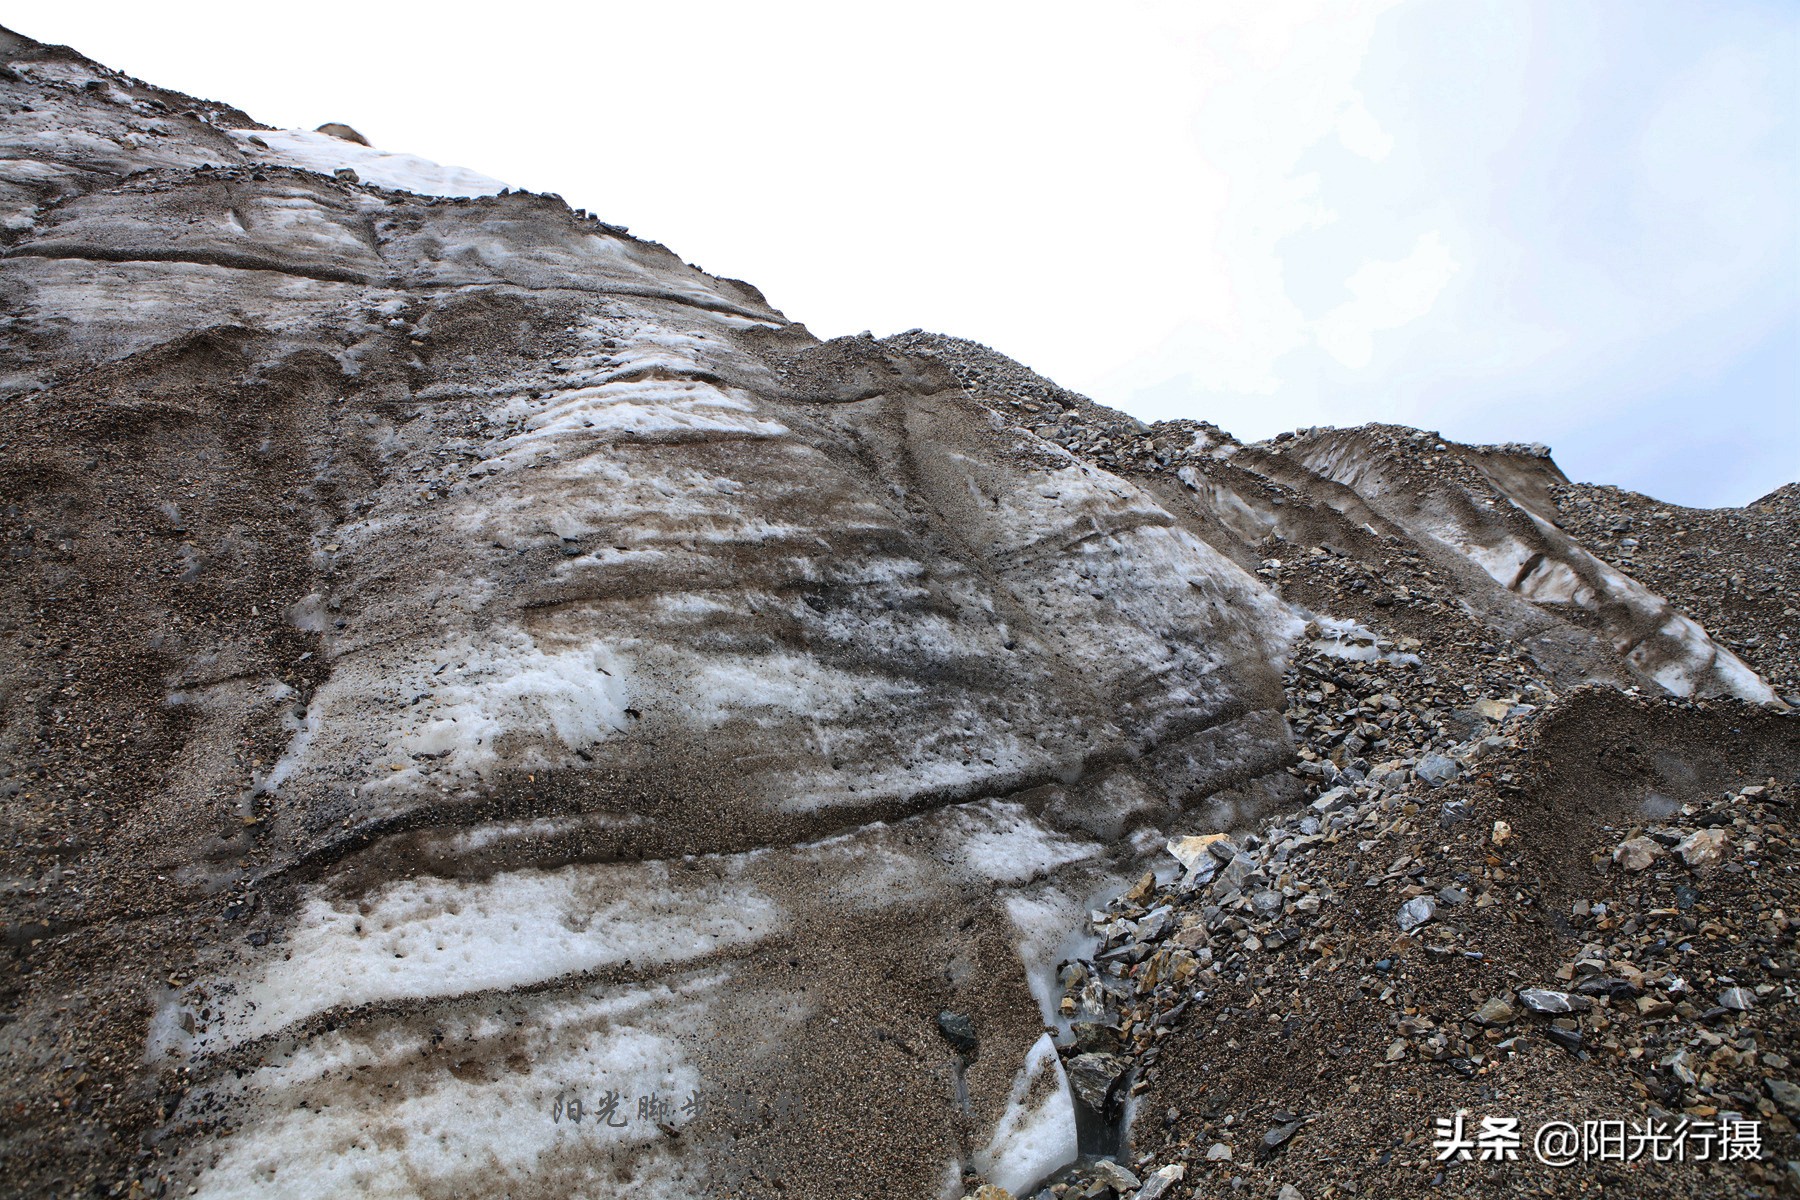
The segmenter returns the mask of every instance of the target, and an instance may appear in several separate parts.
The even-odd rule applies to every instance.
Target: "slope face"
[[[454,1195],[959,1194],[965,1167],[1021,1188],[1075,1154],[1071,1085],[1042,1036],[1060,1023],[1050,968],[1080,934],[1088,900],[1121,890],[1137,856],[1177,827],[1233,828],[1292,803],[1301,790],[1282,677],[1292,653],[1401,654],[1359,621],[1443,653],[1489,636],[1519,643],[1551,678],[1770,700],[1767,684],[1664,602],[1563,534],[1520,456],[1412,444],[1410,432],[1366,429],[1249,448],[1203,426],[1139,428],[974,345],[922,334],[821,343],[756,293],[547,198],[344,142],[340,172],[324,135],[287,135],[6,33],[3,293],[0,527],[13,568],[0,595],[0,778],[8,813],[7,1182],[22,1191],[165,1176],[207,1194]],[[1314,558],[1361,563],[1383,580],[1348,597],[1307,584]],[[945,1040],[944,1011],[970,1017],[975,1046]]]

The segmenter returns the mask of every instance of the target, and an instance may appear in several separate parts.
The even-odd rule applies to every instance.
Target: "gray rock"
[[[1109,1159],[1099,1159],[1089,1168],[1089,1172],[1094,1179],[1104,1182],[1120,1192],[1125,1192],[1142,1186],[1138,1176],[1117,1162]]]
[[[1215,880],[1214,886],[1216,891],[1242,890],[1246,882],[1257,870],[1257,864],[1246,855],[1238,854],[1223,867]]]
[[[1755,995],[1747,989],[1740,987],[1732,987],[1725,990],[1719,994],[1718,1003],[1725,1008],[1735,1011],[1749,1011],[1755,1007]]]
[[[1460,773],[1460,768],[1455,761],[1442,754],[1434,753],[1425,756],[1414,768],[1417,776],[1433,787],[1441,787],[1455,779]]]
[[[1079,1051],[1112,1053],[1122,1048],[1122,1038],[1118,1026],[1098,1021],[1074,1021],[1070,1027]]]
[[[1262,1139],[1262,1147],[1265,1152],[1273,1152],[1287,1143],[1301,1127],[1304,1122],[1293,1120],[1276,1126],[1267,1131]]]
[[[1315,799],[1310,806],[1314,812],[1323,815],[1354,804],[1356,795],[1350,787],[1338,786],[1332,788]]]
[[[1496,1027],[1505,1025],[1513,1021],[1516,1015],[1513,1006],[1500,997],[1493,997],[1483,1003],[1473,1015],[1473,1019],[1484,1026]]]
[[[1418,896],[1406,902],[1401,908],[1398,915],[1398,926],[1404,932],[1408,932],[1433,920],[1436,913],[1436,902],[1429,896]]]
[[[1772,1099],[1791,1114],[1800,1115],[1800,1087],[1784,1080],[1772,1078],[1763,1081]]]
[[[1109,1095],[1114,1085],[1129,1068],[1129,1060],[1119,1055],[1105,1052],[1092,1052],[1079,1055],[1064,1064],[1072,1090],[1083,1103],[1097,1112],[1105,1109]]]
[[[1463,889],[1452,886],[1446,886],[1437,893],[1437,898],[1447,905],[1458,906],[1467,903],[1469,898],[1467,893]]]
[[[1592,1003],[1585,997],[1548,989],[1526,988],[1518,993],[1521,1003],[1529,1010],[1535,1013],[1553,1015],[1588,1011]]]
[[[1135,922],[1135,932],[1138,939],[1144,941],[1155,941],[1162,937],[1167,931],[1172,921],[1172,909],[1166,904],[1153,909]]]
[[[1208,853],[1212,856],[1221,864],[1227,864],[1241,853],[1237,844],[1228,838],[1222,838],[1210,843],[1206,848]]]
[[[952,1011],[945,1011],[938,1014],[937,1021],[940,1032],[953,1047],[965,1055],[973,1055],[978,1047],[978,1037],[972,1021],[967,1015]]]
[[[1136,1200],[1157,1200],[1169,1194],[1174,1185],[1183,1179],[1186,1169],[1183,1164],[1177,1163],[1163,1166],[1147,1177],[1137,1195]]]
[[[1250,899],[1253,911],[1261,918],[1273,917],[1281,912],[1285,902],[1283,896],[1278,892],[1265,888],[1253,894]]]
[[[1555,1044],[1572,1053],[1578,1053],[1582,1046],[1582,1036],[1579,1030],[1567,1029],[1554,1025],[1549,1025],[1544,1031],[1546,1037]]]

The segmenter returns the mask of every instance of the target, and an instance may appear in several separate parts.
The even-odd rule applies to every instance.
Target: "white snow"
[[[557,1096],[580,1096],[590,1113],[604,1089],[625,1093],[623,1115],[635,1119],[635,1097],[653,1092],[680,1102],[706,1088],[682,1043],[719,979],[711,976],[678,988],[654,987],[603,997],[551,998],[524,1010],[531,1019],[517,1024],[502,1016],[438,1017],[444,1048],[467,1047],[478,1056],[457,1066],[466,1050],[445,1054],[426,1034],[393,1028],[322,1035],[284,1060],[258,1066],[239,1084],[223,1085],[261,1100],[257,1119],[217,1146],[216,1162],[205,1163],[196,1185],[200,1197],[413,1197],[423,1194],[498,1194],[547,1186],[572,1197],[624,1194],[682,1200],[705,1191],[705,1183],[669,1151],[669,1139],[647,1120],[630,1119],[624,1128],[552,1118]],[[392,1093],[390,1080],[406,1081]]]
[[[308,769],[329,769],[353,756],[367,768],[364,790],[387,791],[409,788],[429,780],[447,783],[481,778],[502,761],[502,741],[507,743],[506,763],[528,769],[568,765],[577,753],[627,728],[631,687],[628,663],[623,654],[601,641],[547,650],[522,630],[498,627],[479,641],[463,635],[403,656],[379,649],[340,656],[331,678],[316,692],[304,721],[289,723],[295,733],[282,757],[262,780],[262,791],[275,792]]]
[[[1099,938],[1091,932],[1085,917],[1094,896],[1082,899],[1055,887],[1044,887],[1029,893],[1019,893],[1006,898],[1006,912],[1018,935],[1016,950],[1026,973],[1027,981],[1046,1025],[1067,1029],[1070,1020],[1059,1011],[1062,990],[1056,978],[1057,963],[1091,957],[1098,947]],[[1119,881],[1108,876],[1102,892],[1113,893],[1122,890]]]
[[[992,800],[968,806],[957,806],[945,839],[965,869],[978,877],[998,883],[1018,883],[1044,875],[1061,866],[1096,856],[1103,849],[1095,843],[1077,841],[1040,823],[1022,804]]]
[[[527,985],[627,961],[641,967],[690,960],[726,947],[749,945],[783,928],[786,918],[772,899],[751,884],[687,873],[672,876],[668,863],[608,864],[505,873],[477,882],[423,878],[392,882],[355,904],[314,893],[295,920],[281,956],[273,956],[228,999],[219,1002],[220,1016],[199,1038],[203,1050],[268,1033],[328,1009],[407,997],[440,997]]]
[[[382,187],[424,195],[467,197],[495,194],[507,187],[506,183],[466,168],[441,165],[416,155],[384,151],[314,131],[298,130],[238,130],[227,131],[247,156],[257,161],[291,166],[328,175],[345,166],[356,171],[361,181]],[[252,143],[253,136],[268,144],[266,149]]]
[[[975,1166],[994,1185],[1016,1194],[1077,1157],[1079,1151],[1072,1094],[1053,1042],[1047,1033],[1034,1043],[1013,1085],[1009,1101],[987,1146],[973,1155]]]

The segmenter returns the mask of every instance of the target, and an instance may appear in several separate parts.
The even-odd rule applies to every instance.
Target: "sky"
[[[1787,0],[1120,0],[1104,6],[1047,1],[514,4],[501,21],[489,5],[93,3],[71,0],[5,21],[157,84],[234,104],[278,128],[348,122],[375,143],[559,195],[716,273],[748,280],[820,336],[921,327],[984,341],[1065,385],[1143,419],[1206,418],[1249,440],[1304,426],[1397,421],[1470,442],[1545,442],[1571,479],[1618,484],[1676,504],[1742,504],[1800,476],[1800,7]]]

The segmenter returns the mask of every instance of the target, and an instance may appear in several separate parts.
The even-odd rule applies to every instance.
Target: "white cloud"
[[[1374,358],[1374,333],[1396,329],[1425,317],[1459,268],[1437,230],[1421,235],[1410,254],[1400,261],[1366,261],[1345,281],[1352,298],[1329,312],[1318,324],[1317,339],[1319,346],[1345,366],[1355,369],[1366,368]]]
[[[1383,161],[1391,152],[1394,146],[1394,138],[1388,134],[1368,111],[1359,95],[1354,101],[1344,108],[1338,119],[1336,130],[1339,140],[1347,150],[1375,162]]]

